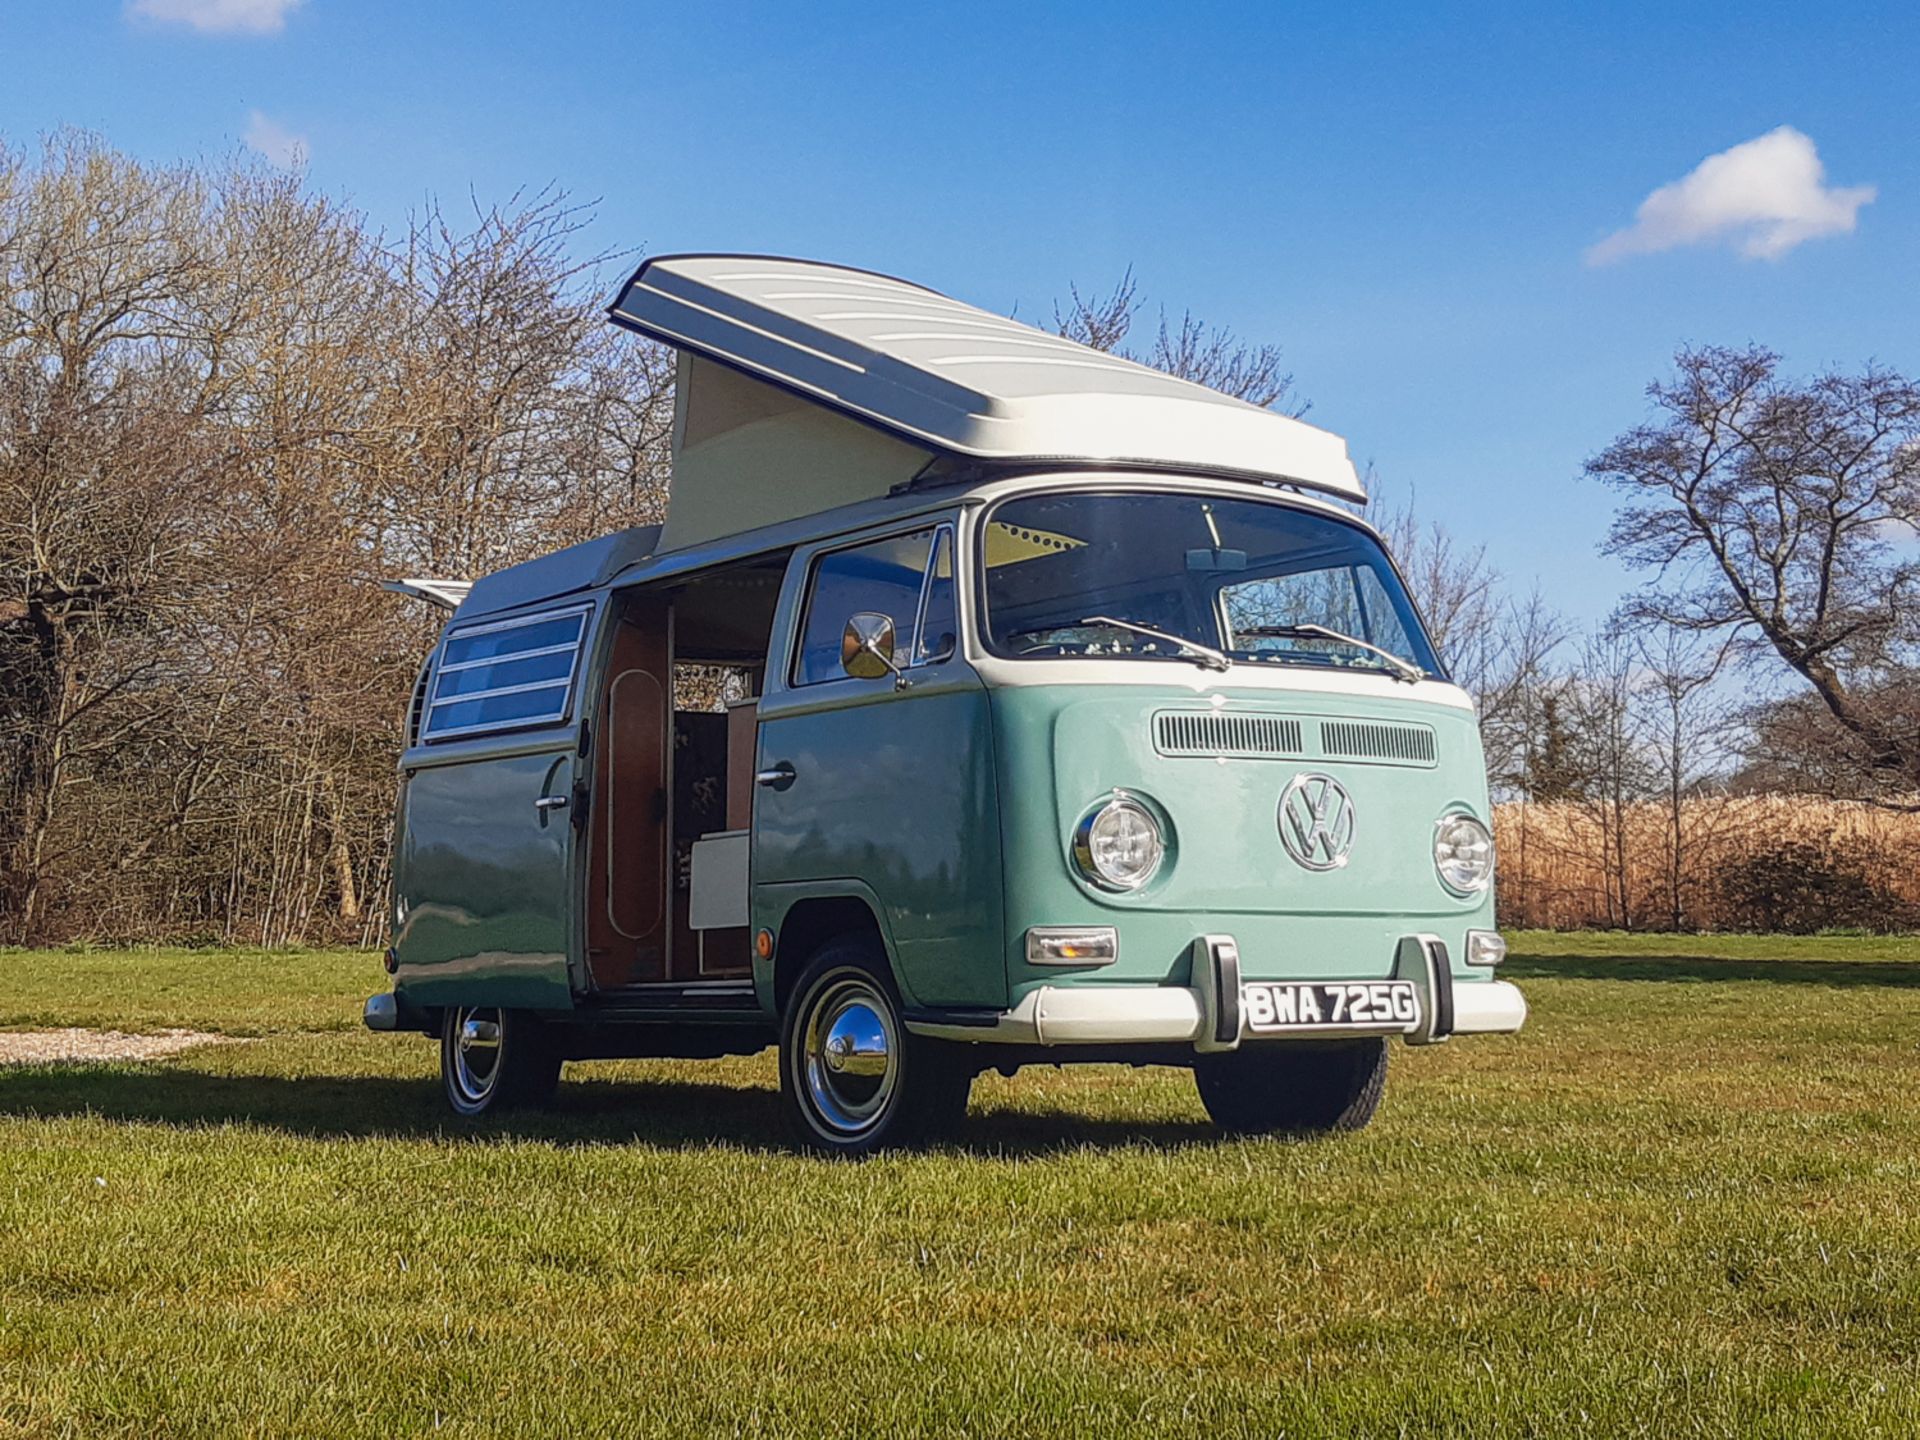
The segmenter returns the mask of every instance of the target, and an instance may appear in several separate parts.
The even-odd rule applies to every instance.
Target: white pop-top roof
[[[1162,468],[1286,482],[1363,502],[1366,494],[1340,436],[893,278],[811,262],[751,256],[668,256],[643,263],[610,311],[614,320],[678,348],[714,359],[934,450],[985,461],[1067,461]]]

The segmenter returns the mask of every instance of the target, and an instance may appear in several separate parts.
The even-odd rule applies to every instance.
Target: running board
[[[751,979],[719,981],[657,982],[621,986],[598,991],[584,997],[567,1018],[577,1021],[636,1021],[695,1018],[712,1023],[773,1023],[758,1003]]]

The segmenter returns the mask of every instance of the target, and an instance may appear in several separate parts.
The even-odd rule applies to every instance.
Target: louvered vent
[[[1321,750],[1326,757],[1394,764],[1430,766],[1437,760],[1434,732],[1422,726],[1354,722],[1324,721],[1320,727]]]
[[[1297,719],[1274,715],[1168,711],[1156,715],[1156,746],[1161,753],[1172,756],[1200,756],[1275,757],[1298,756],[1302,751],[1302,726]]]
[[[423,665],[416,680],[409,705],[406,723],[406,744],[410,748],[419,743],[421,722],[427,694],[428,676],[431,662]]]

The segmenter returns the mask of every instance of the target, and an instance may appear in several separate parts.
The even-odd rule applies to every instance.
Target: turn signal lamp
[[[1468,964],[1480,966],[1496,966],[1504,960],[1507,952],[1507,943],[1497,931],[1471,930],[1467,932],[1465,960]]]
[[[1026,935],[1026,954],[1028,963],[1058,965],[1086,965],[1111,963],[1117,959],[1118,945],[1117,930],[1113,927],[1032,927]]]

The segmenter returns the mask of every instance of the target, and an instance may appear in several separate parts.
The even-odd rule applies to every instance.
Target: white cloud
[[[298,169],[304,165],[309,154],[309,147],[305,137],[293,133],[255,108],[250,113],[243,143],[262,156],[271,164],[282,169]]]
[[[201,32],[269,34],[278,33],[284,26],[288,14],[305,0],[128,0],[127,13],[163,23],[183,23]]]
[[[1685,177],[1652,191],[1637,209],[1635,222],[1587,250],[1589,264],[1607,264],[1630,255],[1653,253],[1685,246],[1728,242],[1747,258],[1778,259],[1807,240],[1853,231],[1859,209],[1877,198],[1875,186],[1829,187],[1813,140],[1791,126],[1784,126],[1707,158]]]

